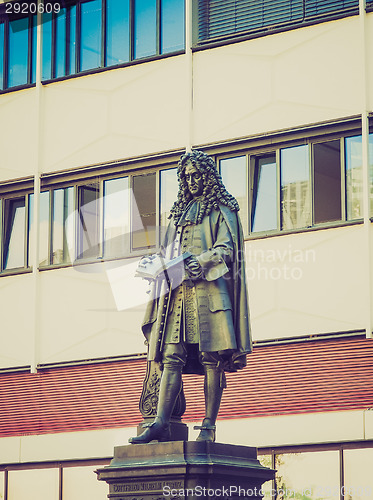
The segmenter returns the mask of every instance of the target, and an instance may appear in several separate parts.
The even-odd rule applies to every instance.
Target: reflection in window
[[[130,9],[129,0],[107,0],[106,31],[106,65],[108,66],[120,64],[120,63],[129,61],[130,55],[129,15]]]
[[[263,492],[264,496],[263,495],[263,500],[272,500],[272,491],[274,488],[274,484],[272,480],[271,480],[264,482],[261,488]],[[270,455],[258,455],[258,459],[261,465],[268,468],[272,468],[272,456]]]
[[[43,13],[43,21],[42,28],[43,32],[42,41],[42,80],[48,80],[52,78],[52,23],[52,13]]]
[[[343,451],[344,465],[344,478],[345,496],[346,500],[367,500],[372,498],[373,492],[373,478],[371,473],[373,457],[373,448],[367,448],[365,449],[352,449]]]
[[[4,231],[3,238],[4,244],[3,265],[3,269],[11,269],[25,267],[25,226],[26,220],[25,197],[21,197],[19,198],[5,200],[4,205]]]
[[[282,229],[292,229],[306,227],[311,225],[311,202],[309,161],[308,145],[289,148],[281,149],[281,205]]]
[[[49,468],[47,469],[17,470],[9,471],[8,476],[8,498],[14,500],[36,499],[39,500],[59,500],[59,470],[56,468]]]
[[[134,58],[137,59],[156,54],[157,49],[156,46],[157,25],[156,6],[156,0],[134,0],[134,38],[135,42],[134,47]]]
[[[358,219],[363,217],[363,186],[364,182],[363,178],[362,159],[362,135],[345,138],[346,173],[346,196],[347,218],[349,220]],[[370,188],[370,215],[373,215],[373,134],[369,134],[369,166]]]
[[[95,481],[91,479],[94,477],[94,471],[97,470],[97,464],[96,466],[74,467],[65,467],[63,470],[63,482],[62,487],[64,500],[81,500],[82,496],[81,492],[85,491],[85,498],[92,500],[101,500],[107,496],[107,484],[102,481]]]
[[[91,0],[81,3],[81,15],[80,66],[81,71],[97,68],[101,66],[101,0]]]
[[[240,216],[245,235],[248,227],[248,217],[247,215],[248,199],[247,165],[246,156],[241,156],[239,157],[224,159],[220,161],[220,170],[223,182],[228,190],[238,201],[240,208]]]
[[[155,237],[156,235],[156,174],[153,173],[145,175],[138,175],[133,177],[133,194],[134,192],[132,211],[132,249],[148,248],[155,245],[156,241]]]
[[[49,264],[49,219],[50,195],[49,191],[40,192],[39,199],[39,257],[38,262],[41,267]],[[29,250],[28,255],[28,262],[29,266],[33,266],[34,244],[34,194],[29,194],[29,205],[28,209],[29,213],[28,236],[28,246]]]
[[[255,158],[254,170],[251,174],[252,209],[251,210],[251,232],[259,232],[277,229],[278,224],[277,195],[277,167],[275,154],[270,156]]]
[[[66,75],[66,8],[62,8],[56,17],[55,31],[56,29],[55,38],[55,55],[56,59],[55,76],[56,78],[61,77]]]
[[[340,152],[340,140],[335,140],[322,143],[318,143],[313,145],[314,161],[314,223],[321,223],[331,221],[341,220],[342,216],[341,209],[341,175]]]
[[[321,452],[292,453],[276,455],[275,468],[277,471],[276,476],[277,490],[280,490],[284,500],[298,498],[307,498],[307,500],[339,500],[340,483],[339,474],[339,451],[325,451]]]
[[[74,230],[72,216],[74,208],[74,189],[71,187],[68,188],[53,190],[52,222],[52,264],[61,264],[70,262],[73,258],[73,244]]]
[[[78,187],[79,200],[78,227],[78,241],[77,258],[80,259],[85,258],[96,257],[100,254],[99,247],[99,183],[93,183]]]
[[[72,5],[68,11],[70,18],[69,17],[70,26],[67,37],[69,42],[68,47],[69,55],[68,74],[73,74],[77,71],[76,68],[76,5]]]
[[[29,17],[17,19],[9,22],[8,49],[8,87],[13,87],[26,84],[28,83],[28,49],[29,45],[28,40],[28,35]]]
[[[176,199],[178,190],[177,168],[171,168],[173,169],[162,170],[160,173],[160,191],[161,195],[160,202],[160,222],[161,230],[165,229],[169,222],[168,216],[169,216],[171,208]]]
[[[130,247],[129,210],[129,187],[128,178],[120,178],[109,180],[104,182],[104,253],[105,257],[119,257],[129,253]]]
[[[184,10],[185,12],[184,0],[162,0],[161,5],[161,54],[180,50],[184,48]]]

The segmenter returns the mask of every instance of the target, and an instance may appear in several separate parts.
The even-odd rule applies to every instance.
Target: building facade
[[[107,487],[96,480],[94,470],[110,461],[114,446],[126,443],[141,419],[138,404],[145,368],[145,348],[140,328],[146,301],[146,283],[133,275],[140,256],[157,252],[177,188],[176,163],[185,149],[199,148],[215,158],[226,186],[239,202],[244,231],[254,351],[244,371],[229,377],[219,417],[217,439],[221,442],[257,446],[263,463],[279,470],[275,482],[265,486],[266,498],[360,499],[373,498],[370,464],[373,458],[372,296],[373,136],[370,132],[373,107],[373,2],[317,0],[256,1],[242,0],[88,0],[23,2],[0,2],[0,291],[1,303],[0,400],[0,497],[9,500],[76,500],[84,493],[92,500],[105,498]],[[187,405],[185,420],[192,427],[203,416],[203,379],[188,375],[184,380]]]

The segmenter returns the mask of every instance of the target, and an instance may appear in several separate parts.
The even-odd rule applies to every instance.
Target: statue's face
[[[188,162],[185,168],[185,178],[187,182],[188,188],[193,198],[197,197],[201,195],[203,191],[203,179],[202,175],[196,167],[192,163]]]

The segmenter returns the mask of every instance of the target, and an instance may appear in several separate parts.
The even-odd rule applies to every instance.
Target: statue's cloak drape
[[[193,247],[189,249],[196,257],[204,271],[204,278],[195,282],[196,297],[198,305],[197,312],[199,318],[200,330],[199,351],[211,352],[216,351],[224,353],[224,370],[231,372],[243,368],[246,364],[246,354],[251,352],[252,348],[250,329],[248,298],[246,284],[244,253],[244,242],[241,224],[237,213],[232,211],[223,205],[219,205],[219,210],[213,210],[210,215],[205,216],[200,224],[188,226],[194,231]],[[148,343],[152,335],[158,335],[157,329],[158,299],[159,284],[153,284],[142,328]],[[162,249],[167,254],[167,250],[177,239],[181,229],[171,220],[166,233]],[[202,317],[202,312],[205,308],[209,311],[207,317]],[[200,369],[196,369],[195,373],[200,373]],[[148,360],[155,359],[150,356]]]

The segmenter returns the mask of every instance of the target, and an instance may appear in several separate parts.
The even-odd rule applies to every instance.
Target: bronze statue
[[[178,164],[179,189],[176,201],[171,210],[170,221],[159,257],[163,261],[165,271],[155,280],[142,328],[148,343],[148,361],[159,361],[163,369],[160,383],[157,413],[153,422],[138,436],[130,439],[130,443],[147,443],[153,440],[164,441],[170,440],[170,419],[182,385],[182,372],[205,373],[205,415],[197,441],[215,441],[215,426],[225,383],[225,372],[234,372],[246,366],[246,354],[251,351],[248,304],[245,277],[243,232],[238,214],[239,207],[235,198],[229,194],[223,184],[213,159],[202,152],[195,150],[183,155]],[[140,262],[139,270],[151,269],[156,257],[149,257]]]

